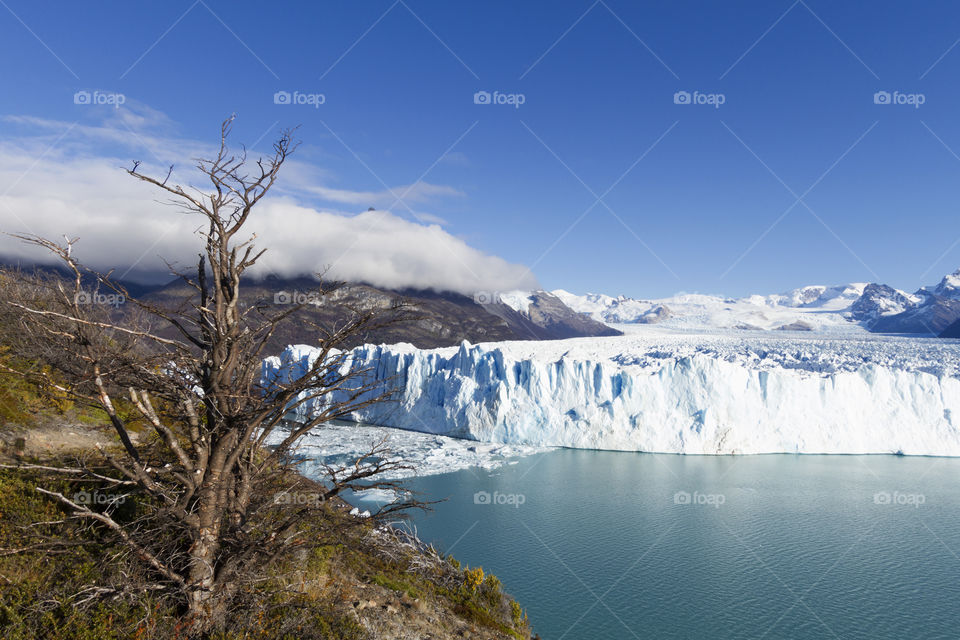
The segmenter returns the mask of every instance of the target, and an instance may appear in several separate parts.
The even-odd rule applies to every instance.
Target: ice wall
[[[870,364],[826,375],[795,369],[762,370],[708,355],[678,355],[645,367],[623,366],[610,359],[516,357],[497,345],[464,345],[457,349],[422,351],[406,345],[359,347],[352,352],[349,366],[370,367],[378,378],[391,381],[398,391],[396,401],[364,409],[351,417],[357,421],[491,442],[688,454],[789,453],[893,453],[960,456],[960,378]],[[316,354],[308,347],[297,346],[263,362],[265,378],[301,375]]]

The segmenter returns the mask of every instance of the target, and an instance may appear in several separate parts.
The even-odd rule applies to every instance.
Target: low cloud
[[[351,216],[318,211],[288,202],[271,202],[264,207],[258,233],[263,245],[275,248],[263,257],[262,268],[281,275],[293,275],[307,270],[317,272],[329,270],[329,276],[338,279],[367,282],[389,288],[413,287],[457,291],[470,294],[480,290],[502,290],[520,288],[536,288],[536,281],[526,268],[479,251],[435,225],[426,225],[404,219],[387,211],[370,211]]]
[[[0,145],[0,232],[36,234],[48,238],[79,237],[75,252],[86,264],[101,270],[114,269],[117,276],[143,280],[167,273],[164,260],[190,270],[202,245],[198,234],[203,220],[164,203],[163,193],[126,175],[122,168],[130,166],[116,147],[111,155],[102,151],[110,142],[136,146],[147,134],[124,134],[111,126],[77,127],[58,140],[56,135],[57,123],[44,122],[48,130],[41,136],[8,139]],[[416,287],[471,293],[478,291],[537,287],[536,280],[526,268],[475,249],[431,221],[436,218],[425,214],[414,222],[402,204],[395,210],[403,216],[387,211],[368,211],[356,214],[306,205],[313,195],[349,206],[393,200],[389,192],[406,193],[410,201],[463,195],[452,187],[423,183],[377,192],[353,192],[287,184],[282,195],[265,199],[248,225],[257,245],[268,249],[256,271],[286,276],[327,271],[327,277],[364,282],[388,288]],[[0,238],[0,257],[31,263],[46,261],[41,251],[3,234]],[[152,137],[165,163],[176,141]],[[167,172],[158,160],[155,164],[144,163],[143,170],[161,176]],[[188,153],[206,147],[198,142],[189,145]],[[187,164],[192,155],[183,155],[178,166]],[[183,184],[188,178],[174,174]]]

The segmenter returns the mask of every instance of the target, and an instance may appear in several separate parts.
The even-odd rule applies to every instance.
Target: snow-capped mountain
[[[598,321],[608,323],[624,324],[636,322],[638,318],[652,309],[655,301],[628,298],[623,296],[615,297],[602,294],[595,294],[589,293],[583,296],[579,296],[560,289],[551,292],[573,310],[588,315]]]
[[[871,325],[882,317],[899,314],[916,305],[922,300],[922,296],[912,296],[888,286],[871,283],[865,287],[861,296],[850,307],[851,319]]]
[[[861,296],[868,285],[864,283],[853,283],[849,284],[828,287],[820,285],[802,287],[783,294],[764,296],[758,297],[769,306],[779,306],[793,308],[814,308],[830,310],[838,310],[846,308]],[[750,296],[749,300],[754,300],[759,296]]]
[[[913,296],[909,296],[909,303],[901,312],[885,314],[866,324],[870,330],[879,333],[910,333],[939,335],[960,318],[960,268],[957,271],[944,277],[935,287],[922,287]]]
[[[551,339],[584,336],[606,336],[621,335],[620,331],[609,327],[601,322],[572,310],[557,297],[549,292],[539,290],[531,292],[518,291],[490,294],[491,300],[481,302],[485,310],[498,315],[497,307],[502,308],[499,313],[514,312],[534,328],[533,335],[544,339]]]
[[[937,286],[932,290],[934,295],[955,299],[960,299],[960,268],[953,273],[945,276]]]
[[[697,294],[679,294],[669,298],[650,300],[594,294],[578,295],[562,290],[552,292],[569,307],[598,321],[614,324],[660,323],[669,328],[687,329],[783,330],[828,332],[833,331],[862,331],[935,335],[960,318],[960,270],[944,277],[936,286],[923,287],[913,295],[883,284],[854,283],[834,286],[807,286],[780,294],[750,296],[736,299]]]
[[[617,324],[662,324],[668,327],[682,329],[706,328],[752,330],[796,330],[803,331],[859,328],[845,314],[861,296],[868,285],[863,282],[837,286],[808,286],[784,293],[772,295],[755,295],[739,299],[699,294],[680,294],[664,299],[637,299],[594,294],[579,296],[563,290],[552,292],[569,307],[602,322]]]

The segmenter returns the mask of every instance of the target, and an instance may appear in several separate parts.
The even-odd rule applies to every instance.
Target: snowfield
[[[878,283],[852,283],[833,286],[813,285],[774,295],[753,295],[741,298],[681,293],[668,298],[649,300],[599,294],[577,295],[561,289],[551,292],[572,310],[602,322],[611,323],[656,324],[667,329],[692,330],[805,331],[821,333],[841,333],[874,332],[892,334],[938,335],[960,316],[960,269],[942,278],[938,284],[922,287],[913,294]],[[514,291],[504,295],[507,304],[522,312],[525,304],[524,292]]]
[[[752,330],[797,330],[834,333],[839,332],[854,333],[867,332],[864,324],[851,312],[868,287],[868,283],[853,283],[837,286],[809,286],[774,295],[754,295],[742,298],[728,298],[711,295],[681,293],[668,298],[645,300],[596,294],[576,295],[563,290],[551,292],[572,309],[602,322],[654,324],[673,329],[709,331],[719,329]],[[882,295],[876,302],[876,315],[893,315],[907,310],[903,303]],[[908,304],[918,304],[922,297],[891,289],[885,293],[902,296],[900,300]],[[518,305],[523,304],[519,292],[512,292],[509,299]]]
[[[421,351],[408,344],[359,347],[351,352],[351,366],[370,367],[380,379],[393,379],[400,391],[396,402],[369,407],[351,416],[355,421],[493,443],[694,454],[813,453],[889,453],[960,456],[960,341],[889,337],[859,332],[832,337],[806,332],[773,333],[680,331],[651,326],[622,325],[628,335],[605,338],[581,338],[555,341],[490,343]],[[317,353],[308,346],[293,346],[264,362],[265,380],[301,376]]]

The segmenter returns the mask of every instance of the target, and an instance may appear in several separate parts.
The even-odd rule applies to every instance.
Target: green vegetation
[[[39,394],[37,387],[19,375],[9,372],[8,369],[24,369],[23,365],[5,353],[5,349],[0,349],[0,425],[6,425],[12,423],[23,425],[31,425],[35,423],[38,416],[48,413],[61,413],[70,408],[70,404],[64,401],[61,405],[51,407],[51,403],[45,401]]]
[[[304,557],[292,559],[271,571],[262,581],[238,594],[227,627],[209,637],[218,640],[249,638],[305,638],[354,639],[369,638],[369,625],[376,627],[382,617],[433,617],[439,620],[433,632],[453,636],[459,624],[486,633],[475,637],[530,638],[529,625],[518,604],[503,593],[500,581],[480,568],[461,570],[447,560],[409,544],[407,538],[394,539],[363,524],[350,528],[337,523],[337,530],[352,531],[342,543],[317,546]],[[141,640],[185,637],[181,606],[159,595],[136,592],[137,570],[125,558],[127,550],[105,536],[93,536],[78,524],[48,524],[24,528],[30,524],[62,521],[65,511],[34,490],[38,484],[70,496],[81,490],[93,493],[99,488],[44,471],[0,469],[0,549],[33,548],[33,552],[0,555],[0,625],[7,639],[100,640],[130,638]],[[47,535],[72,544],[71,551],[49,556],[42,543]],[[132,498],[114,517],[132,520],[142,515],[142,505]],[[339,510],[332,510],[325,516],[332,521],[352,517]],[[331,522],[317,522],[318,536],[335,527]],[[95,592],[93,585],[118,592]]]
[[[38,385],[25,376],[13,371],[41,374],[58,378],[49,368],[22,361],[9,355],[6,348],[0,346],[0,429],[9,431],[12,427],[29,428],[56,421],[61,423],[65,420],[92,426],[110,424],[106,413],[97,408],[77,405],[64,394],[42,393]],[[120,398],[117,408],[119,414],[128,419],[133,415],[129,403]]]
[[[307,640],[314,638],[354,640],[394,636],[391,632],[413,628],[433,637],[530,638],[529,623],[519,604],[504,593],[499,579],[480,568],[463,567],[453,556],[443,557],[410,536],[379,531],[370,523],[350,516],[335,502],[302,535],[331,542],[303,550],[245,586],[234,598],[227,625],[208,636],[211,640],[236,640],[249,638]],[[7,464],[24,464],[22,468],[0,468],[0,628],[4,639],[96,640],[188,638],[189,625],[182,602],[160,592],[139,588],[153,582],[125,545],[98,525],[67,519],[68,513],[60,504],[36,491],[37,486],[73,497],[82,492],[91,495],[124,493],[115,486],[31,466],[70,467],[66,454],[39,459],[29,452],[1,460]],[[56,425],[68,416],[77,422],[104,425],[105,416],[41,397],[35,386],[12,374],[0,372],[0,431],[14,426],[28,437],[38,424]],[[132,491],[111,513],[114,520],[124,524],[146,517],[156,506]],[[93,468],[104,477],[120,477],[104,463]]]
[[[413,599],[419,598],[421,594],[410,582],[404,579],[398,579],[392,578],[381,573],[379,573],[373,577],[373,583],[377,584],[398,593],[402,593]]]

